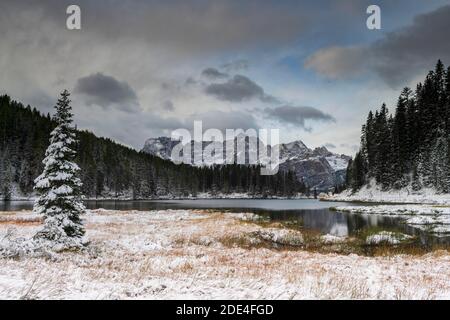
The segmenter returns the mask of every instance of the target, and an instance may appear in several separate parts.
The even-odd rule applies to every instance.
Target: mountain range
[[[346,170],[350,157],[343,154],[336,154],[331,152],[325,147],[318,147],[314,149],[309,149],[302,141],[299,140],[279,145],[280,171],[291,171],[295,173],[297,180],[302,182],[312,189],[324,190],[328,190],[345,183]],[[174,147],[181,142],[167,137],[159,137],[157,138],[151,138],[146,141],[142,150],[144,152],[161,158],[167,160],[171,160],[171,154]],[[214,143],[223,144],[223,155],[213,155],[212,159],[203,159],[202,166],[210,166],[213,164],[222,164],[226,153],[226,141],[222,142],[202,142],[202,148],[197,149],[203,153],[206,147]],[[257,152],[259,143],[253,144],[249,143],[249,139],[245,139],[245,163],[249,164],[249,151]],[[194,146],[197,142],[191,141],[191,155],[189,164],[194,165]],[[235,138],[234,145],[234,159],[236,160],[239,155],[236,151],[237,138]],[[264,165],[268,159],[263,158],[259,163]],[[272,148],[269,145],[267,153],[270,156]],[[200,159],[202,155],[198,155]]]

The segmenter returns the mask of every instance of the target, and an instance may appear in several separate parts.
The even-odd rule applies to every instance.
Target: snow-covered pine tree
[[[6,158],[2,167],[0,178],[0,200],[4,200],[6,201],[11,200],[12,196],[12,176],[13,176],[11,163],[10,162],[8,158]],[[7,152],[6,156],[8,157],[9,155]]]
[[[448,144],[443,132],[439,131],[439,136],[436,141],[435,145],[432,150],[430,158],[433,170],[433,187],[439,192],[447,192],[447,186],[446,184],[448,168],[447,166],[448,160],[447,158],[448,154],[447,148]]]
[[[44,171],[35,181],[35,190],[40,193],[40,197],[36,200],[33,211],[44,216],[44,227],[35,235],[34,239],[48,241],[53,248],[60,250],[77,248],[83,246],[83,236],[85,232],[80,216],[86,211],[81,199],[81,181],[77,175],[80,169],[73,161],[76,153],[72,147],[76,141],[74,129],[71,125],[73,121],[68,91],[64,89],[56,106],[56,115],[54,116],[57,126],[51,133],[50,144],[45,153],[44,166]]]

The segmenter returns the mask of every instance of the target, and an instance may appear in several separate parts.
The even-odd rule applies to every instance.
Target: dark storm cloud
[[[417,69],[426,68],[431,68],[439,58],[450,61],[450,41],[448,41],[448,30],[450,30],[450,6],[445,6],[430,13],[417,16],[411,26],[397,32],[390,33],[382,40],[377,43],[373,46],[374,54],[373,58],[375,67],[379,74],[390,83],[394,84],[404,81],[405,77],[414,76]]]
[[[334,122],[336,121],[334,117],[319,110],[313,107],[305,106],[289,106],[287,105],[274,108],[266,108],[265,111],[266,115],[271,118],[285,123],[299,126],[305,128],[305,121],[310,120],[317,121]]]
[[[135,111],[135,106],[138,106],[138,101],[137,96],[133,89],[127,84],[129,83],[119,81],[113,77],[105,75],[101,73],[97,73],[78,79],[75,88],[75,92],[87,96],[88,103],[98,105],[106,108],[112,105],[117,105],[121,110],[129,112]]]
[[[230,76],[226,73],[221,72],[215,68],[207,68],[202,71],[202,75],[207,78],[211,80],[222,79],[228,78]]]
[[[273,103],[277,101],[277,99],[265,93],[263,88],[247,77],[242,75],[236,75],[224,83],[214,83],[206,86],[205,91],[208,94],[216,97],[221,100],[232,102],[238,102],[247,101],[253,99],[258,99],[263,102],[269,103]]]
[[[331,78],[346,78],[372,71],[377,74],[390,85],[394,87],[403,84],[408,80],[432,67],[439,58],[450,62],[450,43],[447,39],[447,34],[450,29],[450,6],[448,5],[428,13],[419,15],[415,17],[411,25],[396,31],[388,33],[381,39],[368,46],[338,47],[331,47],[320,50],[306,60],[305,66],[314,69],[319,73]]]

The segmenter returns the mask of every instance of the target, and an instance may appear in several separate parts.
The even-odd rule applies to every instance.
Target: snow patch
[[[365,242],[370,245],[374,245],[382,243],[392,244],[394,245],[399,244],[404,241],[413,238],[410,236],[405,234],[386,231],[381,231],[379,233],[367,236]]]
[[[337,236],[330,234],[325,234],[327,235],[323,235],[320,237],[321,241],[325,244],[331,244],[342,243],[346,241],[346,237]]]
[[[300,246],[304,244],[304,241],[302,233],[298,231],[287,229],[269,228],[265,228],[254,232],[253,235],[263,240],[272,242],[276,244],[296,246]]]
[[[369,184],[364,186],[359,190],[355,192],[349,189],[345,190],[339,194],[322,196],[320,200],[331,201],[356,202],[367,202],[390,203],[406,203],[429,204],[437,204],[450,205],[450,194],[439,194],[436,190],[428,188],[424,188],[418,191],[414,191],[411,186],[406,187],[402,189],[382,190],[381,186],[372,181]]]

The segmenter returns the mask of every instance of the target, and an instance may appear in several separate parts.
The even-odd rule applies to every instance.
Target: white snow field
[[[418,191],[414,191],[411,186],[406,187],[398,190],[389,190],[383,191],[379,185],[378,185],[373,181],[355,192],[349,189],[345,190],[339,194],[331,195],[322,194],[320,198],[327,201],[360,202],[392,203],[406,203],[429,204],[446,204],[450,205],[450,194],[439,194],[436,190],[424,188]]]
[[[93,210],[84,217],[90,244],[89,249],[84,252],[66,252],[43,257],[0,258],[0,299],[317,299],[450,299],[450,254],[443,250],[420,256],[401,255],[386,257],[367,257],[355,255],[321,254],[300,249],[269,249],[256,243],[250,249],[241,247],[236,239],[244,239],[250,235],[258,234],[281,242],[293,237],[301,243],[301,234],[271,227],[266,229],[254,222],[255,215],[188,210],[171,210],[146,212]],[[40,218],[27,211],[0,213],[0,241],[15,228],[15,237],[31,237],[41,223]],[[324,241],[336,242],[340,239],[325,237]]]

